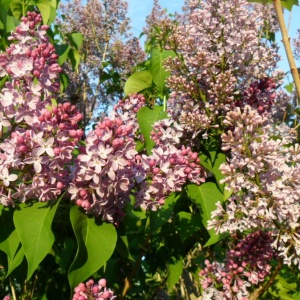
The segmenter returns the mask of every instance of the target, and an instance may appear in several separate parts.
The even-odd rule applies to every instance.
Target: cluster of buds
[[[106,283],[106,279],[100,279],[96,284],[92,278],[85,283],[80,283],[74,290],[73,300],[112,300],[116,298],[114,295],[113,291],[112,291],[106,287],[107,281]]]
[[[214,297],[218,296],[222,299],[248,299],[250,286],[256,286],[261,282],[263,282],[266,276],[270,273],[271,267],[270,262],[276,256],[271,245],[274,239],[271,236],[271,232],[257,231],[248,235],[235,246],[235,248],[227,252],[225,264],[220,264],[216,262],[210,263],[207,259],[205,262],[206,267],[200,272],[201,280],[201,284],[204,290],[204,299],[215,299]]]

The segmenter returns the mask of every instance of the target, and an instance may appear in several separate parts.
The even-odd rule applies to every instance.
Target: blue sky
[[[132,22],[131,24],[133,32],[135,36],[139,36],[142,30],[145,25],[145,18],[151,11],[153,3],[153,0],[127,0],[129,5],[129,16]],[[289,30],[289,34],[291,38],[295,37],[297,28],[300,28],[300,6],[294,6],[291,14],[287,11],[285,12],[285,16],[287,27],[290,22]],[[184,0],[159,0],[160,4],[163,8],[167,8],[168,13],[173,13],[176,11],[180,11],[184,3]],[[281,40],[281,36],[279,33],[276,37],[277,42],[281,48],[280,53],[282,57],[282,62],[280,62],[279,66],[283,71],[287,72],[289,69],[288,62],[287,64],[285,53],[282,46]],[[300,61],[297,62],[298,67],[300,67]]]

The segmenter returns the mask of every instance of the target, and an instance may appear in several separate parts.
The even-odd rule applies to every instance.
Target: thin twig
[[[9,277],[9,282],[11,290],[12,296],[13,296],[13,300],[17,300],[15,288],[11,279],[11,277]]]

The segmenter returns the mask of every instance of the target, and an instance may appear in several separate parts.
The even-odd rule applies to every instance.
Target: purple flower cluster
[[[70,168],[73,159],[72,152],[83,135],[83,131],[79,129],[78,122],[82,119],[82,115],[77,111],[76,107],[66,103],[57,105],[55,100],[59,87],[58,75],[61,69],[57,63],[57,56],[46,35],[47,25],[38,26],[42,17],[34,12],[28,12],[28,16],[23,18],[10,39],[18,41],[7,48],[6,53],[0,55],[1,75],[8,75],[8,81],[0,94],[0,138],[0,200],[2,204],[14,206],[15,199],[24,202],[28,199],[39,199],[39,201],[46,201],[56,199],[69,184],[70,176]]]
[[[46,31],[49,28],[48,25],[43,25],[39,26],[42,20],[41,15],[34,12],[28,12],[27,17],[23,17],[21,23],[11,35],[9,39],[19,42],[11,44],[9,48],[6,49],[6,53],[0,54],[0,77],[7,75],[14,80],[15,84],[13,84],[24,91],[22,92],[44,92],[44,101],[52,94],[59,90],[59,86],[58,75],[62,70],[57,62],[58,56],[55,52],[55,47],[47,40]],[[4,106],[10,106],[12,98],[8,96]],[[37,78],[38,83],[33,79]]]
[[[231,129],[222,135],[222,149],[231,153],[229,161],[220,166],[220,170],[226,176],[221,182],[226,184],[225,188],[233,193],[222,207],[219,203],[216,211],[212,213],[212,219],[209,223],[209,228],[214,228],[219,232],[231,232],[262,228],[269,228],[274,237],[273,247],[278,251],[285,264],[294,264],[300,266],[300,222],[300,207],[299,203],[300,195],[300,182],[299,178],[300,170],[300,147],[295,141],[296,131],[283,124],[279,125],[272,124],[268,115],[260,115],[257,110],[253,109],[249,106],[245,106],[243,112],[238,108],[227,114],[223,123]]]
[[[207,259],[205,262],[206,267],[200,272],[201,280],[201,284],[204,290],[203,299],[248,299],[249,291],[250,287],[264,281],[265,277],[270,273],[271,268],[270,261],[274,258],[275,254],[271,245],[273,241],[272,234],[269,232],[258,231],[248,235],[236,245],[234,249],[228,251],[225,260],[225,265],[217,262],[210,263]]]
[[[115,118],[119,118],[123,121],[128,125],[132,126],[133,132],[135,135],[139,127],[137,119],[137,113],[139,109],[145,106],[146,106],[146,100],[144,96],[140,94],[132,94],[134,95],[130,95],[126,98],[127,99],[121,100],[115,105],[113,110],[110,115],[110,116],[113,120]]]
[[[84,283],[80,283],[74,290],[73,300],[112,300],[116,298],[114,295],[113,291],[112,291],[106,287],[107,281],[106,283],[106,279],[100,279],[96,284],[93,279],[89,279],[84,285]]]
[[[261,40],[261,32],[267,23],[273,28],[271,7],[267,5],[253,5],[244,0],[230,1],[207,0],[205,1],[189,1],[185,9],[187,13],[169,39],[175,40],[174,49],[180,55],[174,59],[170,58],[165,61],[166,67],[171,73],[166,82],[172,91],[169,101],[169,113],[174,120],[180,123],[183,129],[195,137],[200,133],[204,134],[210,129],[221,125],[220,121],[239,99],[245,104],[253,101],[254,93],[256,103],[265,109],[269,107],[270,101],[275,102],[273,93],[269,91],[254,91],[252,82],[257,81],[260,85],[272,73],[279,58],[276,47]]]

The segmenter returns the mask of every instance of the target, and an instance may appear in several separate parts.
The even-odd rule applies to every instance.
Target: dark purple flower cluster
[[[112,300],[116,298],[117,297],[113,295],[115,294],[111,290],[106,288],[106,283],[107,285],[106,279],[100,279],[96,284],[93,279],[89,279],[84,285],[84,283],[80,283],[74,290],[73,300]]]
[[[243,92],[243,100],[238,100],[240,101],[235,102],[235,106],[241,107],[245,105],[248,105],[257,110],[260,114],[266,112],[270,112],[275,100],[277,96],[275,91],[276,87],[276,83],[273,79],[269,77],[265,77],[265,78],[255,81],[250,84],[250,87]]]
[[[202,276],[201,284],[204,290],[204,299],[215,299],[211,296],[217,296],[222,297],[219,299],[248,299],[249,292],[247,288],[260,284],[270,272],[271,268],[270,261],[274,258],[275,254],[271,245],[274,239],[271,236],[271,232],[257,231],[247,236],[237,244],[235,248],[227,252],[225,261],[225,265],[216,262],[210,263],[207,259],[205,262],[206,266],[200,273],[201,278]]]

